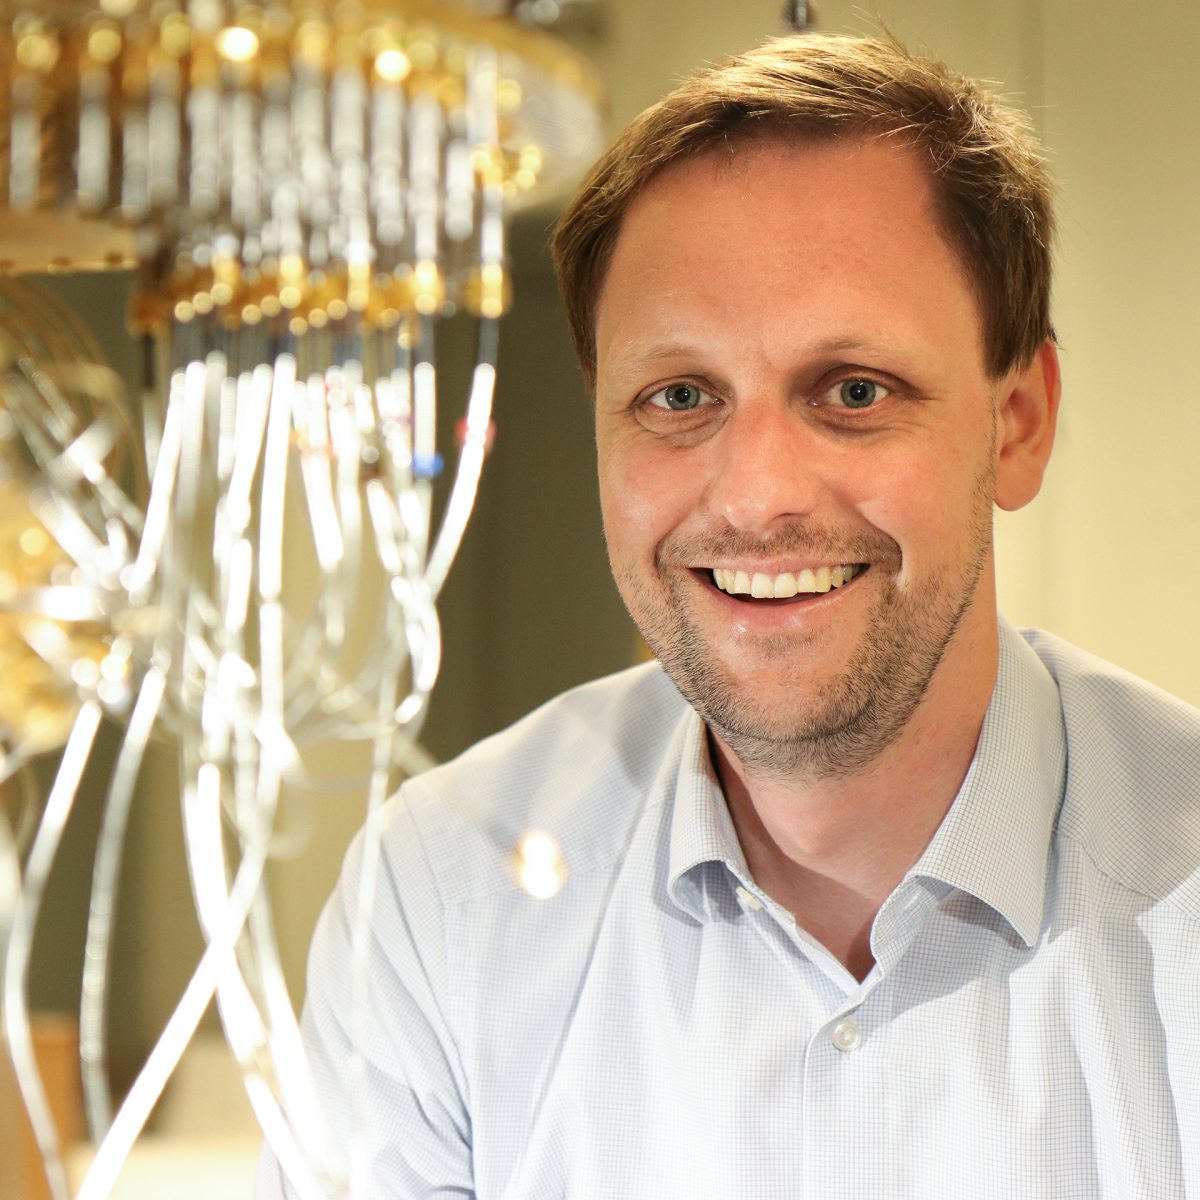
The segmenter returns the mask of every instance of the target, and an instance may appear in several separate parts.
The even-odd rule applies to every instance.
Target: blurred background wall
[[[1172,0],[1134,8],[1117,0],[880,0],[873,9],[844,0],[822,0],[818,27],[825,32],[871,32],[879,19],[913,48],[938,53],[963,70],[998,82],[1011,101],[1026,109],[1049,145],[1060,190],[1056,322],[1063,348],[1065,398],[1058,450],[1044,494],[1022,514],[999,516],[1000,603],[1017,623],[1044,625],[1200,705],[1200,482],[1200,403],[1189,366],[1199,316],[1200,108],[1193,95],[1194,55],[1200,44],[1200,3]],[[636,654],[636,638],[611,585],[601,544],[588,402],[570,354],[544,247],[552,210],[524,215],[512,233],[517,305],[504,330],[498,403],[499,435],[466,544],[444,594],[445,665],[423,741],[434,756],[448,757],[569,685],[628,664]],[[143,789],[122,894],[114,1055],[127,1076],[171,1010],[200,949],[187,893],[169,756],[162,756]],[[598,14],[577,30],[578,44],[596,61],[610,91],[612,131],[695,67],[781,31],[780,0],[601,0]],[[311,760],[330,788],[293,802],[297,827],[310,831],[302,855],[277,863],[273,878],[284,958],[298,1000],[302,996],[304,948],[348,841],[362,820],[361,759],[335,747]],[[59,865],[35,978],[35,999],[44,1007],[70,1009],[77,994],[84,897],[95,814],[84,806]],[[133,376],[132,348],[123,336],[122,313],[128,281],[108,278],[52,281],[96,327],[116,364]]]

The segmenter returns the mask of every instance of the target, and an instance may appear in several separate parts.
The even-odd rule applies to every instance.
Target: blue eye
[[[867,378],[852,378],[842,382],[838,389],[838,398],[846,408],[861,409],[869,407],[887,393],[887,389]]]
[[[691,411],[701,406],[707,399],[711,399],[707,393],[697,385],[689,383],[676,383],[661,389],[648,398],[648,403],[656,407],[677,411]]]

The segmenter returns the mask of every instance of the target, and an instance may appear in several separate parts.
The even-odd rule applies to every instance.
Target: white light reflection
[[[518,879],[523,889],[537,899],[550,899],[560,891],[566,879],[566,867],[558,843],[554,837],[545,831],[531,830],[523,835],[518,844],[516,859],[516,870]]]

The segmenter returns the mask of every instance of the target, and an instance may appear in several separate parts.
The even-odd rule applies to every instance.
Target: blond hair
[[[1053,335],[1049,314],[1052,224],[1051,189],[1040,146],[1023,117],[971,79],[955,73],[939,61],[911,55],[896,41],[798,34],[780,38],[700,72],[632,122],[601,156],[554,230],[552,249],[575,349],[588,382],[595,385],[595,316],[600,289],[625,213],[646,182],[674,162],[763,134],[801,139],[879,136],[899,137],[928,157],[945,234],[963,262],[980,306],[987,368],[994,377],[1029,362],[1040,343]]]

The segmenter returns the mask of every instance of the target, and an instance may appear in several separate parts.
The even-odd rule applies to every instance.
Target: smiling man
[[[797,37],[774,42],[695,77],[629,127],[598,164],[558,227],[554,247],[581,365],[594,390],[604,531],[618,588],[658,661],[575,691],[402,790],[390,811],[374,925],[365,1136],[369,1197],[597,1198],[1170,1198],[1200,1195],[1200,713],[1044,633],[1015,631],[996,615],[991,515],[1036,495],[1053,443],[1060,379],[1049,316],[1051,216],[1041,156],[1020,120],[971,82],[881,41]],[[356,847],[314,942],[306,1029],[324,1086],[345,1095],[347,971],[362,852]],[[570,873],[549,900],[522,889],[511,851],[532,828],[555,837]]]
[[[996,675],[997,637],[991,545],[992,502],[1014,507],[1033,498],[1051,447],[1058,379],[1050,331],[1030,356],[995,376],[988,370],[978,302],[961,254],[946,238],[926,157],[902,138],[858,135],[815,141],[767,126],[669,165],[645,184],[626,212],[597,294],[595,325],[597,434],[605,530],[614,572],[625,602],[663,666],[708,727],[717,772],[753,878],[860,978],[869,969],[871,920],[941,821],[970,764]]]

